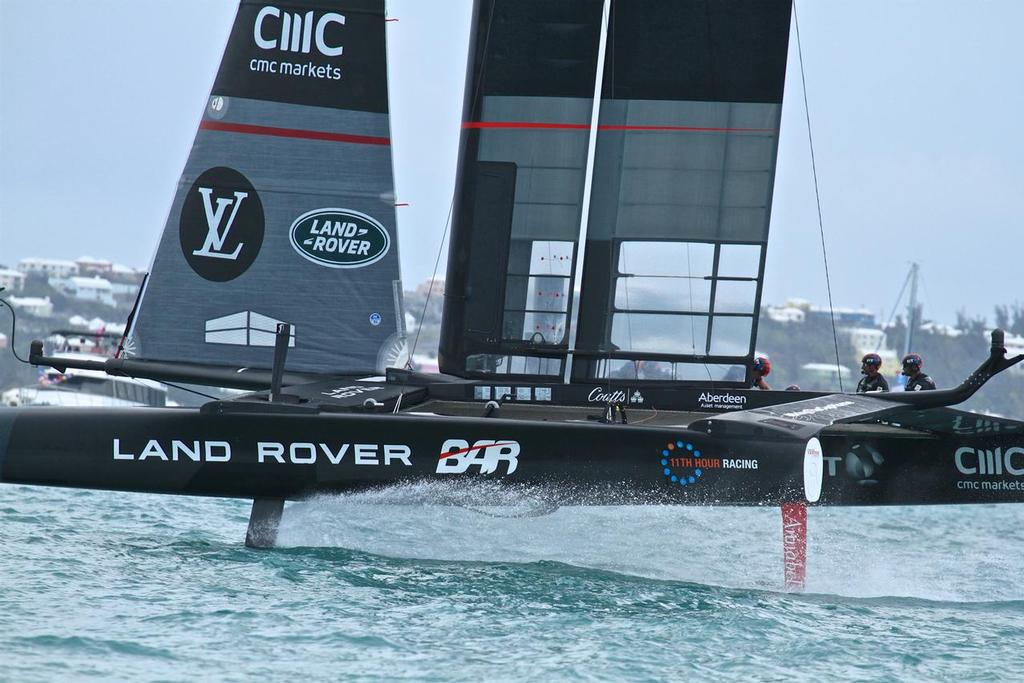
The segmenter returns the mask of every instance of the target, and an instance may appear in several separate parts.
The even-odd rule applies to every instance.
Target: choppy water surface
[[[422,485],[292,504],[286,510],[278,550],[249,551],[242,544],[249,506],[242,502],[2,486],[0,495],[0,680],[351,680],[886,679],[1024,679],[1024,508],[1009,506],[812,510],[807,594],[781,592],[781,526],[779,509],[700,509],[657,507],[564,508],[545,515],[535,500],[506,493],[502,508],[473,508],[484,493]]]

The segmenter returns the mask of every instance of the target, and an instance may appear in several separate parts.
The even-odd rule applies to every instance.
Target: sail
[[[275,328],[280,321],[293,326],[287,365],[289,370],[316,373],[367,373],[395,361],[404,341],[387,90],[384,0],[276,0],[272,2],[241,1],[214,86],[172,204],[130,334],[128,353],[143,360],[179,361],[218,366],[268,368],[272,363]]]
[[[479,0],[474,13],[459,166],[438,364],[443,372],[465,376],[501,374],[560,376],[568,346],[569,324],[583,202],[602,15],[603,0]]]
[[[753,355],[768,234],[790,26],[791,0],[710,0],[636,1],[613,0],[607,43],[582,286],[580,314],[573,379],[611,378],[687,381],[743,381]]]

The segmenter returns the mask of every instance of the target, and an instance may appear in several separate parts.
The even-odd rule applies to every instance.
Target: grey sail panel
[[[384,2],[380,0],[257,3],[246,0],[240,5],[218,76],[175,196],[129,340],[129,351],[138,358],[237,367],[270,367],[276,322],[290,323],[293,331],[287,369],[315,373],[368,373],[397,360],[404,341],[386,79]]]
[[[574,269],[582,211],[603,0],[480,0],[475,8],[452,234],[439,361],[443,373],[483,376],[497,374],[560,376],[567,352]]]
[[[575,379],[611,377],[654,380],[741,382],[753,353],[775,169],[791,10],[790,0],[684,0],[677,2],[625,2],[613,1],[607,46],[583,277]]]

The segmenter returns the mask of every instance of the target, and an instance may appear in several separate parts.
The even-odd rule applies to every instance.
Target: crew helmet
[[[902,364],[904,368],[910,366],[919,371],[923,365],[923,360],[921,356],[915,353],[911,353],[904,356],[902,360]]]
[[[754,371],[760,373],[762,377],[769,375],[771,371],[771,364],[768,358],[761,356],[759,356],[754,359],[752,367]]]
[[[881,368],[882,360],[879,354],[875,353],[868,353],[863,356],[862,361],[862,365],[867,365]]]

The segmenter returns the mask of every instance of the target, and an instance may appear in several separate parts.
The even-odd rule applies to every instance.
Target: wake
[[[418,482],[340,496],[323,496],[287,506],[278,537],[278,547],[340,547],[393,558],[453,561],[517,563],[553,562],[640,577],[738,589],[781,591],[783,565],[780,509],[643,505],[558,507],[551,502],[557,496],[483,482],[477,484]],[[860,508],[812,508],[808,513],[809,537],[806,593],[864,598],[897,597],[949,602],[1024,601],[1024,586],[1006,579],[1024,570],[1024,537],[1019,531],[1022,513],[1010,505],[993,506]]]

